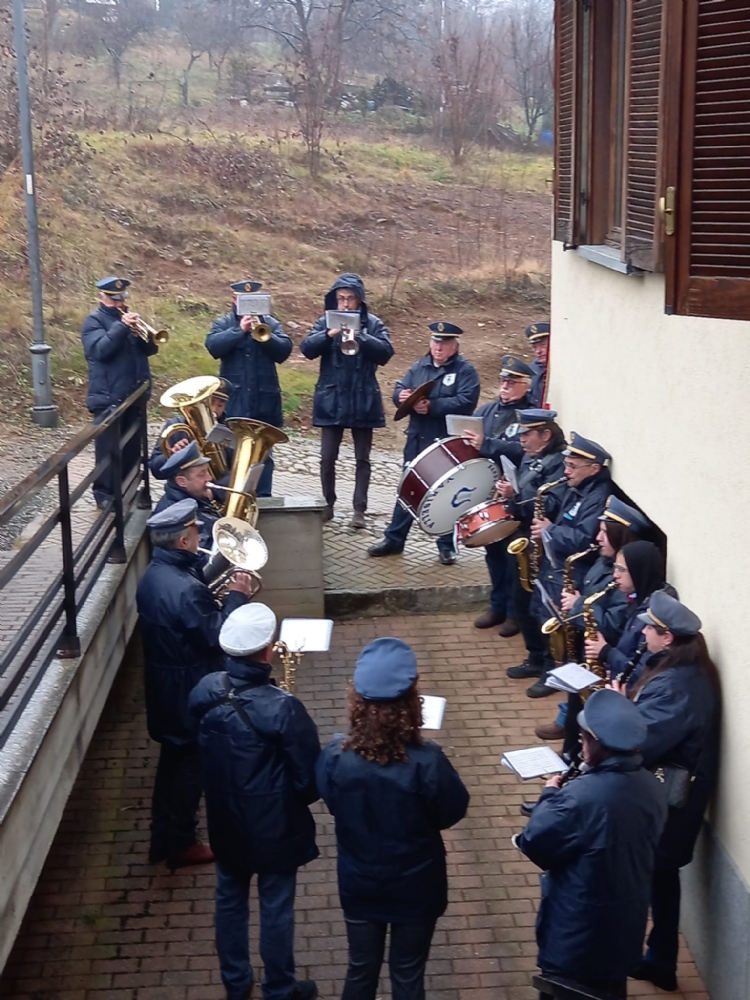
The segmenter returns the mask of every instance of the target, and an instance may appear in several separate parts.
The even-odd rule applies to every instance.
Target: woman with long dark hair
[[[339,893],[347,930],[350,960],[341,1000],[375,1000],[388,927],[390,931],[389,966],[393,1000],[423,1000],[425,969],[435,925],[447,906],[447,881],[445,851],[440,832],[463,819],[470,799],[462,781],[438,745],[421,737],[422,709],[417,686],[417,664],[413,649],[397,638],[378,638],[364,647],[357,662],[349,704],[349,735],[336,735],[319,757],[316,772],[318,789],[335,820],[337,844]]]
[[[648,937],[646,954],[632,977],[649,981],[667,991],[676,990],[680,896],[679,869],[690,862],[705,810],[715,782],[718,760],[720,709],[721,705],[719,673],[709,654],[698,616],[664,591],[654,592],[646,612],[639,615],[649,655],[628,686],[614,681],[611,686],[634,701],[649,729],[641,751],[645,766],[663,776],[670,806],[667,823],[659,844],[652,888],[652,929]]]

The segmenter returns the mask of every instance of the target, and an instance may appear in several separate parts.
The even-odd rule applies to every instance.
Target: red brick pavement
[[[0,994],[8,1000],[221,1000],[223,996],[213,944],[213,870],[208,867],[173,874],[147,863],[149,803],[157,750],[146,735],[139,662],[133,655],[120,674],[70,800],[22,930],[0,984]],[[533,726],[550,719],[556,699],[533,702],[525,697],[523,683],[508,681],[503,668],[519,660],[520,646],[473,629],[470,614],[378,618],[336,624],[331,654],[307,657],[299,673],[299,691],[326,739],[344,724],[345,683],[361,645],[379,635],[398,635],[414,645],[419,655],[422,692],[445,695],[448,701],[441,741],[473,795],[467,818],[446,836],[451,883],[449,910],[437,927],[429,967],[429,1000],[532,1000],[536,995],[529,984],[535,967],[534,922],[538,896],[537,871],[510,845],[510,835],[521,827],[518,804],[532,792],[498,764],[501,749],[533,743]],[[336,890],[333,827],[323,808],[316,806],[321,857],[300,874],[297,904],[297,960],[299,977],[315,977],[324,1000],[339,998],[346,964],[346,946]],[[686,948],[681,957],[678,1000],[708,1000]],[[663,993],[632,981],[630,995],[655,999]],[[391,995],[384,981],[381,995]],[[257,909],[251,915],[257,930]]]

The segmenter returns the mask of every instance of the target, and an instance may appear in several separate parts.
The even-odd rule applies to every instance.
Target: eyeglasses
[[[613,573],[623,574],[628,572],[628,568],[624,565],[614,564],[612,568]]]
[[[568,459],[564,459],[564,467],[569,470],[574,470],[584,468],[590,466],[595,463],[586,461],[582,462],[576,463]]]

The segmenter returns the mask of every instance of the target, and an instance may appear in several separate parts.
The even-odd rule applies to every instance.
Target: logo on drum
[[[475,488],[461,487],[454,495],[451,501],[451,505],[454,509],[463,505],[477,489]],[[467,494],[463,498],[462,494]]]

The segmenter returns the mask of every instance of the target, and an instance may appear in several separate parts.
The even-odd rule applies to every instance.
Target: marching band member
[[[296,981],[294,957],[294,909],[297,869],[318,857],[314,821],[308,806],[319,798],[315,782],[315,764],[321,750],[316,727],[300,700],[273,684],[270,667],[277,620],[270,608],[257,602],[235,610],[224,623],[218,640],[225,655],[225,671],[206,676],[190,695],[190,710],[200,721],[199,740],[204,782],[209,840],[216,859],[216,943],[227,1000],[249,1000],[255,979],[248,948],[250,880],[256,874],[260,909],[260,953],[264,966],[263,995],[274,1000],[313,1000],[318,990],[314,980]]]
[[[100,423],[144,382],[151,384],[151,376],[148,358],[158,353],[158,345],[151,339],[143,340],[134,330],[140,316],[125,309],[130,280],[112,276],[96,282],[98,307],[85,318],[81,331],[81,338],[88,369],[88,387],[86,404],[95,425]],[[108,467],[91,486],[97,506],[104,507],[113,499],[112,468]],[[122,454],[122,472],[124,480],[138,463],[140,452],[140,436],[136,433],[124,446]],[[97,464],[109,454],[115,431],[109,428],[95,439],[95,459]],[[139,420],[140,410],[134,406],[121,422],[121,434]]]
[[[149,461],[149,469],[156,478],[162,478],[161,472],[168,457],[163,454],[160,443],[161,434],[168,428],[178,423],[184,423],[184,417],[180,414],[165,421],[154,445]],[[223,424],[226,420],[225,410],[227,401],[230,395],[234,390],[234,385],[225,378],[221,378],[219,387],[210,399],[210,407],[217,422]],[[174,436],[169,438],[168,448],[171,456],[188,445],[191,439],[184,431],[177,431]],[[226,449],[227,465],[231,466],[233,450]]]
[[[201,454],[197,444],[193,439],[185,447],[175,451],[164,463],[158,477],[166,480],[164,492],[155,509],[156,514],[165,511],[174,504],[187,499],[195,500],[200,516],[200,547],[206,549],[211,549],[213,542],[212,532],[214,523],[221,517],[221,506],[215,502],[209,485],[212,477],[209,465],[210,460]]]
[[[586,772],[565,784],[560,774],[550,779],[523,832],[512,841],[542,872],[542,898],[537,920],[538,963],[544,975],[562,977],[617,998],[627,996],[627,977],[638,964],[647,922],[650,889],[659,838],[666,820],[667,809],[663,788],[645,768],[638,750],[648,744],[648,726],[635,706],[608,689],[594,692],[579,715]]]
[[[550,324],[546,322],[532,324],[526,328],[525,334],[534,356],[534,360],[530,365],[533,373],[532,382],[529,394],[532,401],[531,406],[541,407],[545,401],[547,385],[547,376],[550,328]]]
[[[649,655],[642,669],[629,686],[613,680],[612,687],[632,700],[648,730],[642,745],[643,762],[647,768],[662,770],[669,807],[667,824],[659,842],[651,896],[652,927],[643,960],[631,974],[635,978],[649,981],[665,991],[676,991],[680,897],[679,869],[690,862],[708,801],[715,784],[718,761],[721,696],[719,675],[708,651],[698,616],[666,591],[654,591],[646,611],[639,616]]]
[[[516,463],[522,459],[524,453],[520,440],[520,426],[516,412],[531,405],[529,391],[532,374],[531,369],[520,359],[510,355],[502,357],[499,378],[499,393],[497,399],[478,408],[473,415],[483,419],[482,431],[466,430],[463,435],[481,454],[492,459],[500,466],[500,455],[505,454]],[[490,607],[474,623],[477,628],[490,628],[500,625],[499,634],[503,637],[511,637],[518,634],[519,626],[513,600],[513,585],[516,574],[516,560],[507,552],[507,540],[485,545],[485,558],[492,585]]]
[[[235,574],[222,610],[218,606],[202,575],[202,558],[197,552],[199,540],[196,500],[185,499],[153,514],[147,522],[154,548],[152,559],[138,584],[136,599],[144,654],[146,707],[149,736],[161,745],[152,802],[150,864],[165,861],[171,868],[212,861],[211,851],[196,839],[197,817],[201,786],[196,724],[188,712],[188,695],[197,682],[220,664],[219,633],[224,619],[235,609],[248,601],[251,593],[251,576],[243,573]]]
[[[336,280],[324,299],[324,309],[360,312],[361,328],[355,339],[359,349],[355,354],[345,354],[341,348],[342,340],[340,328],[328,329],[324,314],[300,344],[300,350],[307,359],[320,358],[320,370],[313,401],[313,425],[321,428],[321,485],[326,504],[324,520],[331,520],[337,498],[335,489],[336,463],[344,429],[351,428],[355,457],[355,487],[353,501],[354,514],[349,526],[358,530],[366,527],[365,515],[371,473],[370,456],[374,428],[386,426],[381,394],[376,375],[377,367],[387,364],[394,352],[388,331],[380,319],[368,310],[364,283],[357,274],[345,273]]]
[[[256,293],[262,286],[260,282],[245,280],[232,283],[233,303],[230,312],[214,321],[205,341],[206,348],[213,357],[221,360],[220,375],[235,387],[226,404],[226,416],[259,420],[280,428],[283,424],[282,401],[277,366],[287,360],[294,345],[277,320],[271,316],[257,317],[272,330],[270,338],[264,342],[256,341],[252,335],[254,317],[247,315],[239,316],[236,310],[237,296],[242,293]],[[256,492],[259,497],[271,496],[274,462],[270,453],[266,460]]]
[[[436,923],[448,904],[445,850],[440,832],[458,823],[465,815],[470,795],[439,745],[421,738],[422,711],[417,686],[417,660],[411,647],[395,637],[375,639],[363,648],[356,663],[349,705],[349,734],[335,736],[319,757],[316,772],[319,791],[335,821],[338,857],[338,882],[349,947],[349,965],[341,1000],[375,1000],[388,926],[391,930],[389,964],[393,1000],[419,1000],[424,997],[424,972]]]
[[[447,437],[446,418],[448,414],[472,414],[478,401],[480,388],[479,377],[473,365],[459,353],[462,328],[450,323],[436,322],[428,325],[432,333],[428,353],[418,360],[396,384],[393,395],[393,402],[397,407],[419,386],[429,381],[437,380],[428,397],[417,402],[412,409],[406,434],[407,438],[403,455],[406,465],[437,439]],[[412,516],[397,502],[391,520],[386,529],[384,539],[367,550],[370,556],[379,557],[402,552],[413,521]],[[457,560],[453,537],[451,533],[437,538],[437,544],[440,563],[451,566]]]

